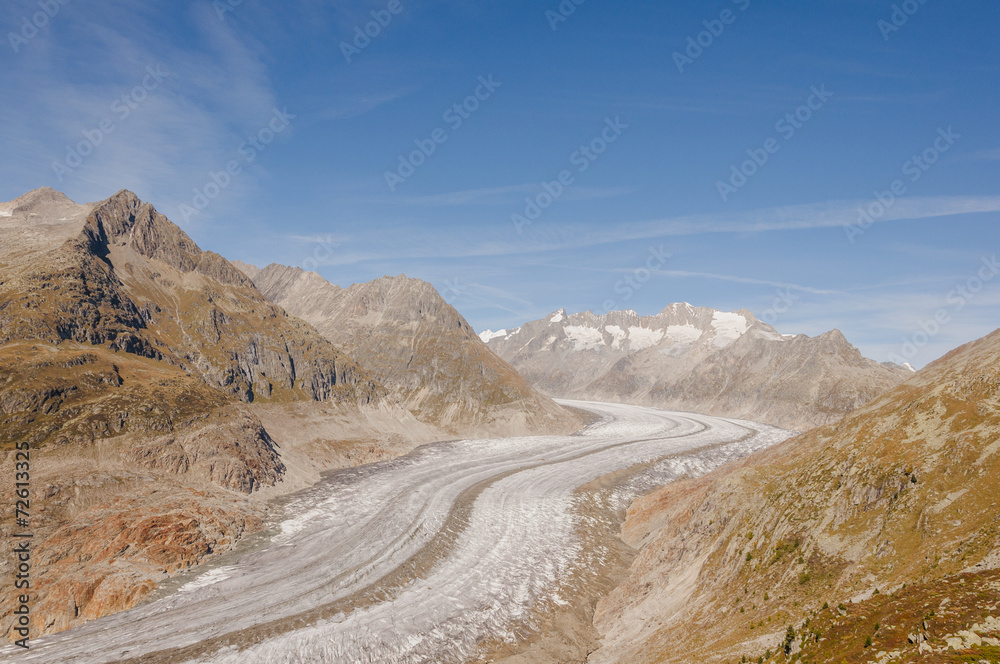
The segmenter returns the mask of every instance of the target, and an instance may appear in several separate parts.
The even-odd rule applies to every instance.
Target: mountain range
[[[635,311],[614,311],[601,316],[588,312],[569,315],[564,309],[513,330],[485,331],[480,335],[495,352],[544,393],[558,397],[629,403],[753,420],[801,431],[836,420],[912,375],[911,369],[864,358],[837,329],[814,338],[803,335],[782,335],[748,311],[724,312],[677,302],[654,316],[639,316]]]

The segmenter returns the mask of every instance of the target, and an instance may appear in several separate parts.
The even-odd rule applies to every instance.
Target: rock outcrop
[[[728,313],[681,303],[671,305],[655,316],[641,317],[633,311],[616,311],[599,317],[589,312],[569,315],[563,310],[512,331],[485,332],[481,335],[490,347],[540,390],[551,396],[631,403],[759,421],[794,430],[804,430],[834,421],[913,375],[907,368],[881,365],[864,357],[837,329],[817,337],[783,335],[745,310]]]

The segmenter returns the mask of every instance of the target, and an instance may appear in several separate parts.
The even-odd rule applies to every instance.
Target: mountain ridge
[[[251,277],[260,290],[274,302],[315,326],[326,338],[362,361],[362,366],[373,375],[420,420],[461,435],[488,436],[570,432],[582,426],[582,420],[535,391],[515,370],[490,350],[480,339],[468,322],[429,283],[404,276],[388,276],[345,288],[329,283],[316,273],[273,263],[263,269],[241,263],[237,265]]]
[[[641,316],[631,309],[599,315],[588,312],[567,315],[565,308],[511,331],[484,331],[480,338],[544,393],[561,397],[624,402],[762,421],[785,428],[802,430],[834,421],[912,374],[901,368],[883,366],[862,356],[838,329],[813,338],[802,335],[783,335],[745,310],[727,312],[675,302],[653,316]]]

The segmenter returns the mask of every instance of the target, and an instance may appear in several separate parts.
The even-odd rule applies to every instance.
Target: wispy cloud
[[[972,152],[957,157],[957,159],[965,161],[972,161],[985,162],[1000,161],[1000,148],[989,149]]]
[[[307,235],[296,235],[294,234],[285,236],[286,239],[299,243],[307,243],[311,244],[322,243],[338,246],[349,242],[351,238],[344,235],[323,234]]]
[[[858,207],[870,201],[835,201],[813,204],[767,208],[739,212],[694,215],[643,222],[626,222],[611,220],[603,223],[571,225],[541,221],[527,229],[523,237],[518,237],[508,224],[501,224],[488,231],[440,234],[430,238],[424,234],[398,229],[392,238],[387,238],[384,229],[368,238],[356,238],[360,242],[379,246],[379,251],[360,251],[351,256],[338,257],[338,264],[344,265],[371,259],[460,258],[525,255],[584,249],[635,241],[651,241],[673,237],[718,234],[747,234],[843,227],[858,222]],[[965,197],[964,196],[900,199],[877,223],[914,221],[1000,211],[1000,196]]]
[[[352,97],[348,97],[340,101],[334,106],[318,112],[315,119],[322,120],[339,120],[355,118],[371,111],[383,105],[407,96],[418,90],[417,86],[409,86],[385,92],[375,93]]]
[[[848,295],[842,291],[819,289],[807,286],[791,283],[728,275],[711,273],[674,270],[656,270],[653,274],[685,278],[697,278],[756,285],[763,285],[776,288],[803,292],[820,295]]]
[[[468,190],[420,196],[411,196],[398,199],[399,205],[438,207],[473,206],[517,205],[524,197],[539,193],[540,183],[524,183],[522,184]],[[565,201],[580,201],[610,198],[626,195],[634,191],[634,187],[569,187],[559,199]],[[397,199],[390,199],[384,199],[392,202]]]
[[[211,172],[223,169],[247,134],[263,126],[278,103],[255,42],[218,19],[210,4],[197,4],[187,12],[141,7],[137,4],[126,14],[99,5],[76,13],[68,7],[58,17],[67,37],[34,43],[0,77],[5,93],[33,106],[28,114],[23,108],[0,110],[0,120],[20,138],[15,141],[0,138],[0,145],[19,158],[5,160],[7,181],[24,182],[23,189],[50,184],[78,200],[97,200],[125,187],[156,203],[171,217],[177,217],[176,204],[191,201],[192,187],[203,185]],[[78,145],[87,131],[95,138],[102,122],[112,122],[114,131],[102,134],[80,164],[60,176],[51,165],[67,160],[68,150]],[[150,37],[167,18],[161,12],[172,11],[169,21],[186,21],[193,46]],[[225,190],[225,198],[232,200],[249,191],[262,171],[257,163]],[[132,92],[148,80],[150,68],[165,74],[159,84],[135,97]],[[79,40],[86,39],[87,48],[80,47]]]
[[[845,227],[859,222],[859,207],[866,205],[871,201],[835,201],[813,204],[776,207],[722,214],[703,214],[628,225],[622,229],[627,239],[636,239],[719,233],[753,233],[838,227]],[[892,221],[909,221],[968,214],[1000,211],[1000,196],[950,196],[905,199],[897,200],[876,224]],[[608,234],[593,237],[594,242],[614,242],[623,234]]]

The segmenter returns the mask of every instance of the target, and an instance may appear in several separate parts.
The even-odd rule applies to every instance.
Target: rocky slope
[[[588,312],[568,316],[564,309],[512,331],[483,332],[481,338],[530,382],[546,394],[561,397],[632,403],[760,421],[795,430],[804,430],[836,420],[909,377],[912,372],[897,366],[881,365],[862,356],[837,329],[816,338],[782,335],[747,311],[729,313],[674,303],[655,316],[640,317],[633,311],[620,311],[598,316]]]
[[[0,461],[13,469],[15,445],[27,443],[31,451],[31,529],[38,554],[33,561],[32,614],[37,636],[133,606],[168,576],[234,546],[246,534],[260,529],[268,509],[262,498],[313,482],[322,468],[356,464],[408,451],[417,443],[441,437],[444,433],[422,425],[388,396],[384,387],[309,325],[270,303],[242,273],[217,254],[200,250],[183,231],[127,190],[99,203],[78,205],[52,189],[40,189],[0,206]],[[0,519],[4,540],[19,531],[10,509]],[[0,618],[9,630],[13,595],[0,597]],[[0,577],[12,587],[11,557],[0,557]],[[3,490],[8,505],[14,504],[12,482]]]
[[[486,347],[467,322],[429,283],[403,276],[383,278],[344,289],[328,282],[318,274],[276,264],[263,268],[237,263],[271,301],[316,327],[331,342],[348,352],[419,420],[465,437],[479,437],[571,432],[582,426],[579,418],[535,391],[518,373]]]
[[[700,479],[681,481],[637,501],[629,511],[623,538],[640,551],[627,581],[599,604],[596,622],[606,641],[587,662],[723,662],[802,659],[811,662],[933,662],[994,661],[1000,653],[1000,512],[995,489],[1000,476],[1000,330],[937,361],[901,385],[833,425],[819,428]]]

